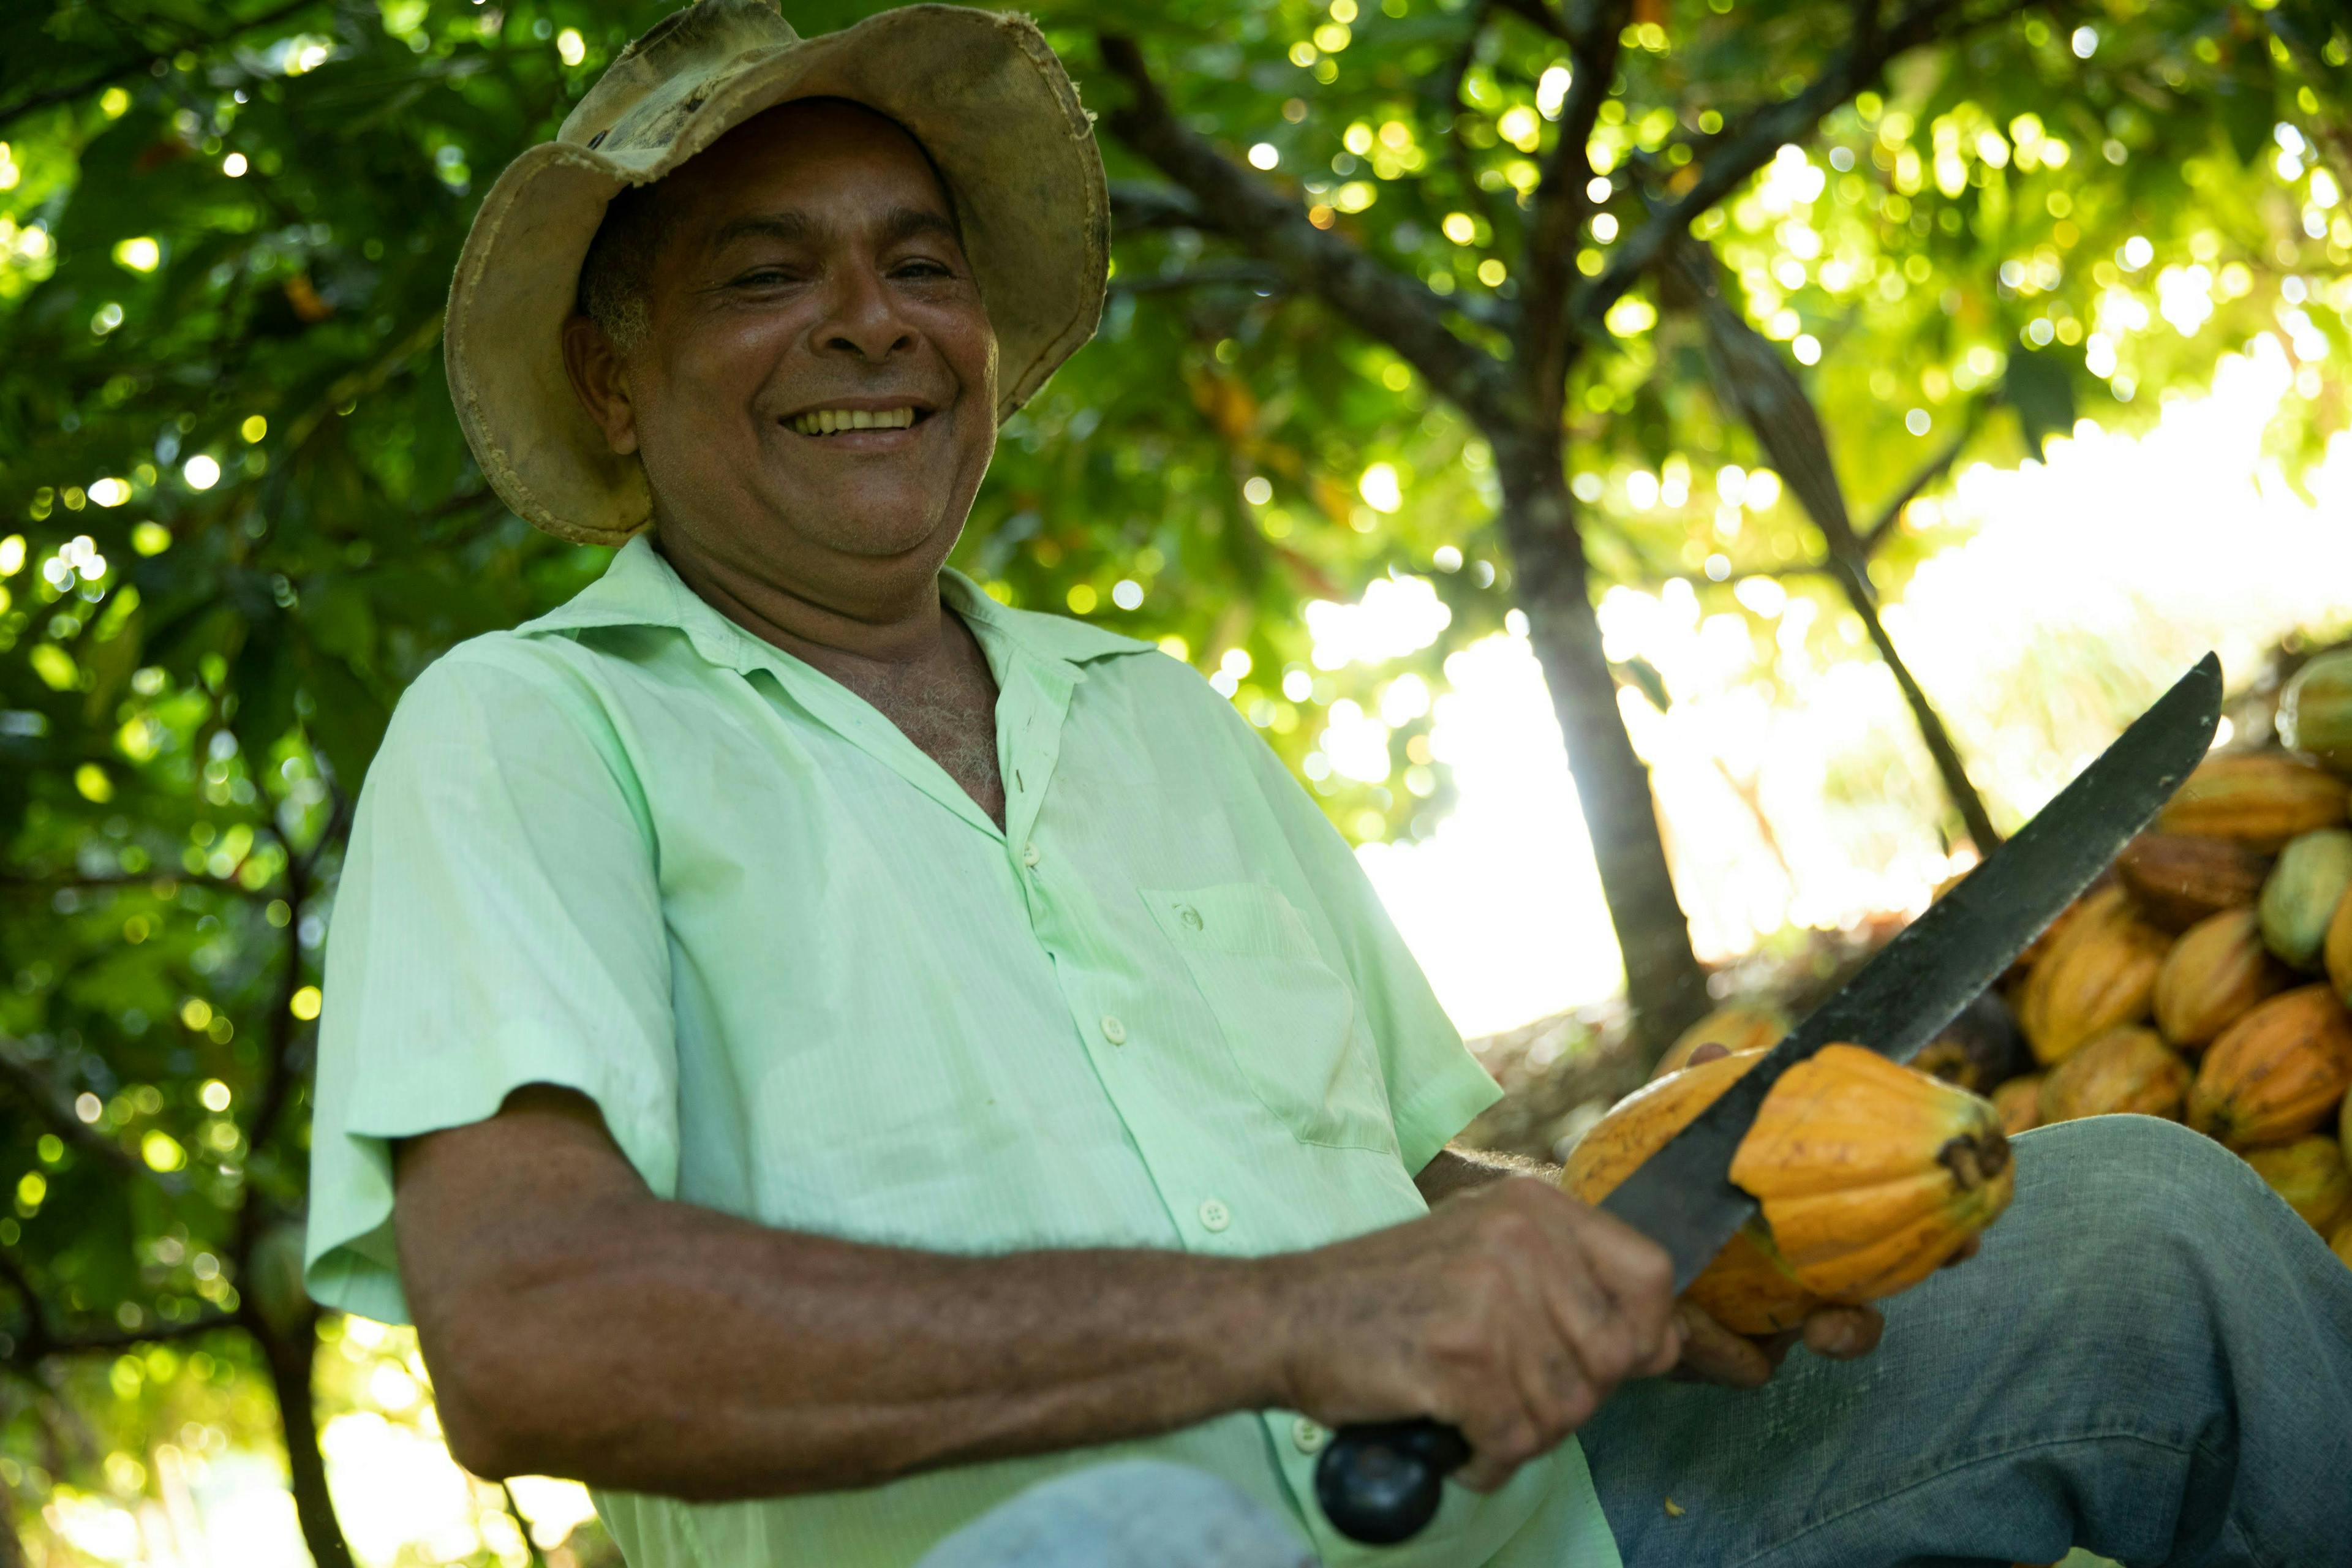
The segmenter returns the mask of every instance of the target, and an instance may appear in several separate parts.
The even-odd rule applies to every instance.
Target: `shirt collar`
[[[649,534],[640,533],[619,549],[603,576],[558,608],[517,628],[522,636],[570,633],[603,627],[649,626],[679,629],[706,661],[743,673],[793,657],[743,630],[693,593],[653,545]],[[942,600],[951,608],[1034,656],[1073,666],[1112,656],[1151,651],[1153,646],[1067,617],[1014,609],[993,599],[968,576],[951,568],[942,568],[940,579]]]

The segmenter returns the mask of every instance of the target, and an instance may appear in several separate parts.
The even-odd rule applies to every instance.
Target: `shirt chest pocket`
[[[1176,949],[1218,1021],[1235,1069],[1255,1097],[1302,1142],[1395,1152],[1397,1146],[1387,1093],[1367,1024],[1351,984],[1325,961],[1304,919],[1279,891],[1260,884],[1235,883],[1183,889],[1141,889],[1141,894],[1161,932]]]

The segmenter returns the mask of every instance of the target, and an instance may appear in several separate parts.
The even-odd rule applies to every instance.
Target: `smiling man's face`
[[[853,104],[822,99],[788,104],[746,121],[661,184],[658,239],[646,270],[641,331],[620,346],[584,317],[571,324],[565,346],[576,385],[616,451],[639,453],[654,496],[658,540],[668,552],[688,552],[723,572],[748,573],[845,614],[934,575],[960,531],[994,448],[997,346],[944,191],[917,144],[894,122]]]

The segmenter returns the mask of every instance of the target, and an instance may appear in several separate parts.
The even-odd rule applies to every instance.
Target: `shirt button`
[[[1182,923],[1191,929],[1197,931],[1202,929],[1202,919],[1195,908],[1188,905],[1180,906],[1180,918]]]
[[[1210,1232],[1223,1232],[1230,1226],[1232,1216],[1227,1205],[1216,1198],[1209,1198],[1201,1204],[1198,1214],[1201,1224]]]
[[[1034,843],[1026,843],[1022,848],[1020,855],[1023,864],[1026,867],[1033,868],[1037,866],[1041,858],[1040,853]]]
[[[1301,1454],[1313,1455],[1320,1451],[1328,1443],[1329,1435],[1328,1430],[1311,1419],[1302,1415],[1295,1419],[1291,1428],[1291,1436],[1294,1445]]]
[[[1100,1021],[1100,1029],[1106,1039],[1115,1046],[1124,1044],[1128,1037],[1126,1028],[1120,1019],[1114,1016],[1105,1015]]]

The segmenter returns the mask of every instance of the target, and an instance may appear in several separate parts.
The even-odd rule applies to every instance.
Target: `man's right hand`
[[[1427,1415],[1460,1428],[1475,1452],[1457,1479],[1476,1490],[1499,1488],[1523,1462],[1550,1450],[1591,1417],[1622,1381],[1669,1372],[1682,1357],[1684,1330],[1675,1314],[1670,1259],[1661,1247],[1628,1226],[1535,1178],[1511,1177],[1444,1203],[1424,1218],[1307,1252],[1264,1259],[1275,1310],[1270,1349],[1289,1405],[1328,1426]]]

